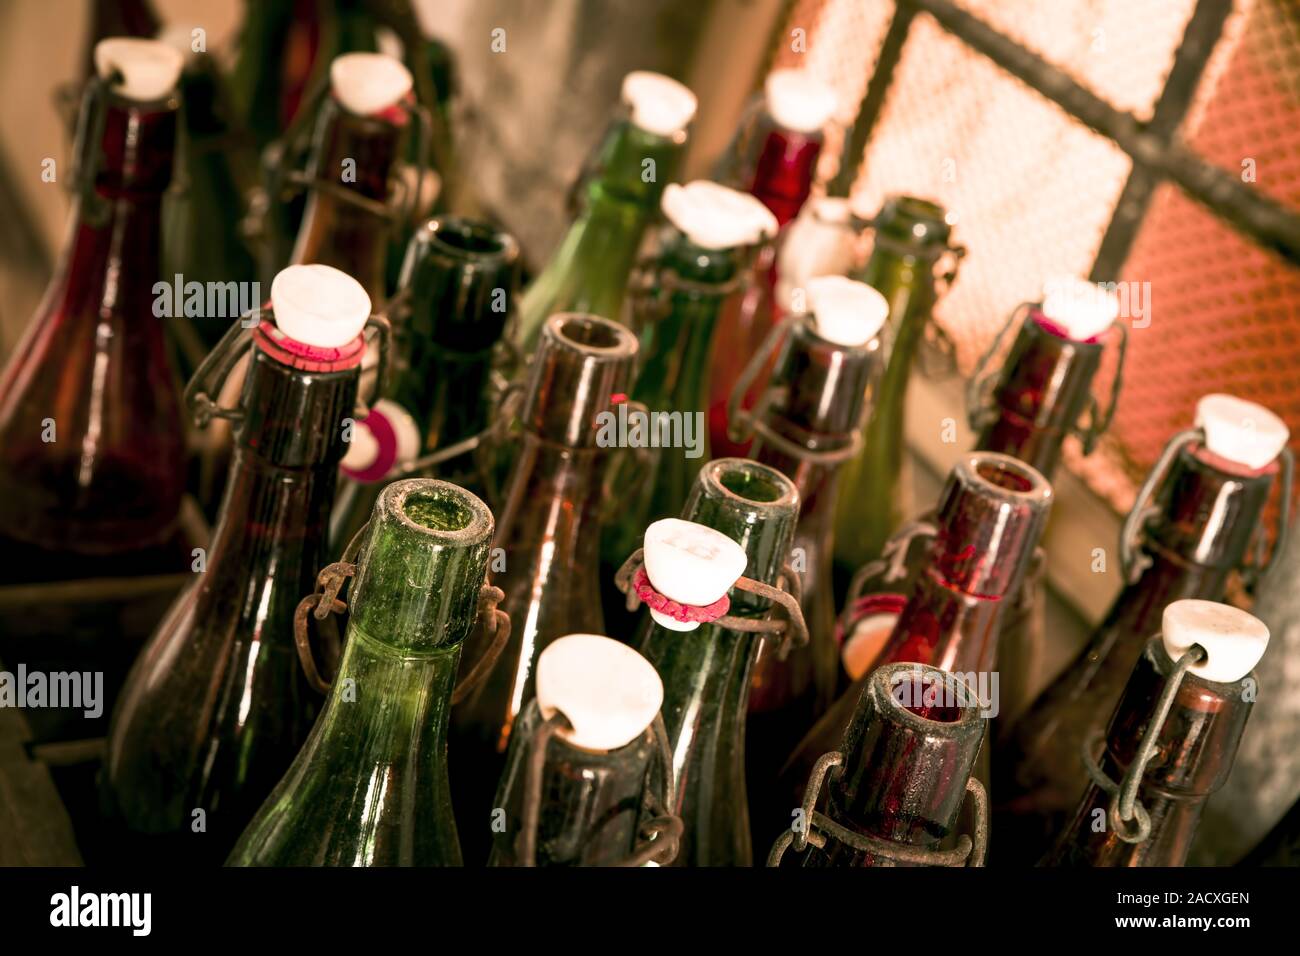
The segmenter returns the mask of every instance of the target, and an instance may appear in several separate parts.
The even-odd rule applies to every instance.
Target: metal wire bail
[[[767,860],[767,867],[779,867],[787,850],[792,846],[799,853],[806,852],[808,845],[823,849],[831,838],[857,851],[912,865],[954,867],[983,867],[986,858],[989,820],[989,801],[984,787],[975,776],[968,777],[965,795],[971,803],[974,821],[973,835],[960,834],[953,849],[943,850],[920,847],[859,833],[844,827],[816,809],[823,785],[830,776],[841,772],[844,760],[842,752],[832,751],[820,757],[811,772],[800,809],[802,826],[798,821],[780,835],[774,843]]]
[[[252,330],[260,324],[262,312],[260,308],[254,308],[245,314],[229,328],[216,345],[203,359],[184,389],[183,400],[190,412],[197,427],[205,429],[214,417],[236,422],[242,420],[244,413],[242,408],[221,406],[213,396],[220,396],[226,378],[251,349],[253,343]]]
[[[1158,698],[1154,714],[1143,736],[1133,760],[1118,785],[1108,777],[1093,754],[1106,744],[1104,730],[1097,729],[1085,739],[1082,748],[1083,763],[1092,782],[1111,797],[1108,808],[1107,818],[1117,837],[1124,842],[1134,844],[1143,842],[1150,837],[1151,823],[1150,816],[1139,799],[1140,786],[1148,765],[1155,755],[1160,733],[1171,709],[1176,695],[1189,668],[1205,659],[1206,651],[1201,645],[1195,644],[1177,661]]]
[[[778,659],[784,661],[791,650],[806,646],[809,640],[809,632],[800,606],[801,592],[801,578],[787,563],[782,569],[774,586],[743,576],[737,579],[733,587],[772,601],[769,617],[759,618],[738,617],[730,614],[722,615],[709,623],[735,631],[761,634],[781,641],[776,650]],[[615,586],[628,597],[626,606],[629,613],[636,611],[641,602],[631,583],[637,571],[644,566],[644,548],[638,548],[617,571],[614,578]]]
[[[1122,526],[1120,538],[1121,567],[1128,583],[1134,583],[1152,560],[1140,547],[1143,529],[1149,519],[1159,514],[1159,508],[1153,504],[1154,493],[1164,480],[1173,462],[1182,448],[1204,441],[1204,432],[1199,427],[1178,432],[1169,439],[1157,461],[1138,490],[1134,503],[1126,517]]]

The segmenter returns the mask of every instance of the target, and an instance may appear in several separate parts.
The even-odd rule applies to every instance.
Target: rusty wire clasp
[[[833,465],[854,459],[862,449],[865,429],[872,410],[871,402],[864,402],[857,423],[853,426],[848,444],[835,449],[815,450],[793,441],[772,428],[766,422],[767,409],[781,400],[784,387],[768,385],[752,409],[744,409],[743,404],[745,396],[763,371],[775,357],[786,337],[797,324],[812,321],[807,313],[787,315],[771,328],[762,343],[741,371],[728,397],[727,414],[727,432],[730,439],[738,444],[748,442],[756,436],[788,456],[817,465]]]
[[[805,852],[809,844],[823,850],[829,839],[834,839],[855,851],[883,857],[897,862],[919,866],[968,867],[983,867],[987,849],[989,821],[989,801],[983,785],[973,775],[967,779],[966,794],[972,804],[974,822],[973,835],[960,834],[953,849],[943,850],[915,846],[855,832],[844,827],[816,809],[823,785],[831,774],[840,774],[844,762],[843,753],[834,750],[819,757],[810,775],[800,810],[800,821],[782,833],[774,843],[767,860],[767,867],[779,867],[786,851],[793,845],[796,852]]]
[[[810,635],[801,609],[802,584],[798,574],[787,563],[778,575],[776,587],[741,575],[732,587],[771,601],[772,605],[769,613],[776,612],[776,616],[756,618],[739,617],[731,614],[722,615],[709,623],[735,631],[761,634],[766,638],[781,639],[777,649],[778,660],[784,661],[791,650],[807,646]],[[644,566],[644,548],[638,548],[617,571],[614,578],[615,587],[627,596],[626,607],[629,613],[635,612],[641,602],[631,583],[637,571]]]
[[[650,817],[637,825],[638,844],[626,859],[610,865],[620,867],[640,867],[652,862],[662,866],[670,864],[676,857],[684,830],[681,818],[669,811],[675,800],[671,749],[661,712],[657,713],[651,725],[656,757],[663,775],[663,794],[656,793],[647,787],[646,802]],[[519,866],[535,867],[546,753],[551,738],[559,731],[571,729],[571,724],[564,714],[558,711],[548,719],[540,720],[540,709],[535,697],[528,706],[538,713],[539,722],[531,740],[525,779],[521,826],[516,843]]]
[[[1121,566],[1127,583],[1135,583],[1142,573],[1153,561],[1141,544],[1147,522],[1161,513],[1154,501],[1156,491],[1164,481],[1178,455],[1184,448],[1205,443],[1205,432],[1200,426],[1180,431],[1171,437],[1136,494],[1134,502],[1123,523],[1120,536],[1120,550]],[[1285,548],[1290,532],[1290,516],[1295,466],[1293,453],[1288,445],[1278,455],[1281,465],[1280,502],[1272,549],[1266,558],[1267,534],[1262,527],[1256,530],[1254,541],[1255,562],[1239,570],[1248,589],[1253,591],[1273,570]]]
[[[1085,769],[1094,784],[1110,797],[1107,818],[1117,837],[1124,842],[1134,844],[1143,842],[1150,836],[1151,822],[1149,814],[1138,798],[1142,779],[1148,765],[1155,755],[1159,736],[1187,671],[1206,657],[1206,650],[1199,643],[1194,645],[1178,659],[1157,701],[1154,714],[1146,729],[1133,760],[1118,785],[1106,774],[1093,754],[1098,751],[1098,742],[1105,746],[1104,731],[1098,728],[1086,738],[1082,747],[1082,757]]]
[[[347,581],[357,574],[359,553],[369,527],[368,521],[352,538],[339,561],[326,566],[317,576],[317,590],[300,601],[294,614],[294,638],[299,660],[309,685],[319,693],[328,693],[337,674],[342,655],[343,640],[333,616],[348,611],[348,604],[338,596]],[[452,704],[456,704],[479,685],[491,670],[508,640],[511,628],[510,616],[497,606],[504,600],[504,592],[485,580],[479,591],[477,626],[486,630],[491,640],[489,647],[467,674],[458,681],[452,696]],[[308,625],[308,616],[315,619],[319,627],[329,622],[329,636],[321,642],[324,667],[332,676],[324,677],[314,655]]]

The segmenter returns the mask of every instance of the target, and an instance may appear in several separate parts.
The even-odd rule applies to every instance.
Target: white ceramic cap
[[[1263,468],[1277,458],[1289,441],[1289,430],[1280,418],[1262,405],[1222,393],[1215,393],[1201,397],[1197,404],[1195,424],[1205,432],[1205,446],[1215,454],[1253,470]]]
[[[876,660],[891,636],[900,615],[880,612],[869,615],[856,624],[852,633],[844,643],[841,653],[842,664],[850,679],[856,682],[864,676],[869,666]]]
[[[827,275],[844,275],[852,268],[855,256],[856,235],[849,224],[852,212],[848,200],[836,197],[819,196],[809,199],[794,222],[789,225],[780,244],[777,266],[776,300],[784,312],[800,311],[793,307],[794,291],[804,287],[810,278]]]
[[[331,88],[336,99],[351,113],[364,116],[381,112],[402,100],[412,88],[413,80],[409,70],[398,60],[381,53],[349,53],[338,56],[331,62],[330,71]]]
[[[1188,599],[1175,601],[1167,605],[1163,613],[1161,636],[1165,651],[1172,660],[1177,661],[1194,645],[1200,645],[1206,652],[1205,659],[1189,668],[1190,672],[1207,680],[1220,683],[1232,683],[1248,675],[1262,658],[1269,641],[1269,629],[1260,619],[1230,605],[1202,600]]]
[[[696,180],[686,185],[668,184],[661,199],[661,208],[666,218],[694,244],[704,249],[726,249],[755,244],[776,234],[780,226],[773,214],[757,197],[710,181]]]
[[[663,698],[662,681],[653,665],[636,651],[622,643],[600,635],[574,634],[557,638],[539,654],[536,675],[536,694],[541,714],[548,719],[558,711],[573,725],[571,730],[558,732],[560,736],[577,746],[588,750],[609,751],[623,747],[645,732],[659,712]]]
[[[1058,325],[1075,341],[1088,341],[1106,330],[1119,315],[1119,304],[1117,296],[1100,285],[1072,276],[1051,277],[1044,285],[1042,311],[1044,315]]]
[[[348,344],[360,334],[371,312],[371,303],[368,295],[360,283],[340,270],[320,264],[288,266],[276,275],[271,287],[271,301],[277,327],[286,335],[301,343],[323,348],[336,348]]]
[[[396,438],[396,455],[393,465],[409,463],[418,456],[421,446],[421,437],[418,425],[406,409],[392,400],[381,399],[372,405],[367,419],[355,423],[347,450],[340,464],[345,471],[364,472],[375,465],[383,450],[371,427],[371,419],[376,416],[386,420]]]
[[[779,69],[770,73],[765,82],[765,100],[768,113],[778,125],[795,132],[810,133],[819,131],[835,113],[839,101],[834,88],[813,76],[809,71],[798,69]]]
[[[807,307],[813,315],[817,333],[826,340],[839,345],[853,347],[864,345],[875,337],[887,320],[889,309],[888,302],[880,292],[868,284],[841,276],[829,275],[812,278],[806,283]]]
[[[141,102],[151,102],[164,98],[176,88],[184,63],[184,57],[173,47],[157,40],[134,38],[109,38],[99,42],[93,51],[96,70],[101,78],[107,78],[115,69],[121,72],[123,80],[113,91],[126,98]]]
[[[685,128],[694,117],[697,107],[697,98],[685,85],[665,75],[648,71],[635,71],[626,75],[622,84],[622,99],[630,109],[632,123],[643,130],[662,137],[673,136]]]
[[[692,606],[707,606],[721,599],[743,574],[747,563],[746,553],[738,543],[719,531],[697,523],[669,517],[652,523],[645,531],[643,560],[647,576],[655,589],[672,600]],[[682,622],[651,609],[651,614],[656,622],[671,630],[689,631],[698,628],[699,622]]]

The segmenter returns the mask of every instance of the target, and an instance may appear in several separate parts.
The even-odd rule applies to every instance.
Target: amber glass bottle
[[[597,421],[627,389],[637,351],[637,339],[625,327],[594,316],[567,312],[549,319],[531,364],[529,384],[520,417],[525,430],[499,517],[491,566],[495,581],[508,595],[502,607],[514,622],[510,638],[485,681],[452,711],[451,774],[466,855],[472,859],[486,853],[490,831],[493,792],[501,773],[513,724],[533,696],[537,655],[552,641],[568,633],[599,633],[603,627],[599,582],[599,548],[606,470],[612,452]],[[476,661],[487,648],[469,646],[465,657]]]
[[[251,333],[237,325],[198,372],[189,392],[202,420],[215,412],[234,418],[236,443],[232,470],[202,574],[176,600],[132,669],[111,719],[104,774],[108,812],[139,837],[156,836],[164,856],[174,850],[190,859],[221,860],[296,755],[320,706],[301,673],[293,632],[294,611],[302,597],[312,592],[317,572],[326,564],[325,536],[347,420],[353,418],[369,301],[359,284],[328,266],[295,266],[282,272],[272,287],[272,305]],[[208,381],[240,359],[232,344],[251,340],[252,350],[239,404],[234,410],[215,410],[206,397],[218,391],[220,381]]]
[[[995,762],[1000,773],[994,790],[996,822],[1008,852],[1033,859],[1059,830],[1088,778],[1077,756],[1087,736],[1111,713],[1145,643],[1157,629],[1165,607],[1178,599],[1222,600],[1231,574],[1247,571],[1252,544],[1258,543],[1259,522],[1280,468],[1275,458],[1286,442],[1286,428],[1265,408],[1225,396],[1206,396],[1198,406],[1199,428],[1174,436],[1154,469],[1126,521],[1120,551],[1128,582],[1086,648],[1020,718]]]
[[[883,297],[869,286],[839,277],[820,277],[809,281],[810,314],[792,321],[770,380],[769,391],[756,410],[754,458],[788,476],[799,491],[801,510],[792,550],[792,567],[801,579],[801,602],[810,642],[778,661],[774,644],[768,641],[760,648],[754,670],[747,741],[747,764],[755,811],[790,751],[834,700],[838,676],[838,650],[835,631],[835,605],[831,574],[835,506],[840,466],[856,452],[883,361],[879,333],[889,309]]]
[[[0,378],[0,534],[21,556],[12,573],[29,580],[130,573],[132,569],[176,570],[177,560],[160,553],[175,530],[185,479],[184,433],[178,384],[167,350],[166,313],[153,288],[160,278],[160,228],[164,194],[172,181],[179,102],[173,92],[182,67],[179,53],[155,41],[114,39],[101,42],[95,49],[102,79],[92,81],[84,99],[78,139],[77,195],[68,241],[40,306]]]
[[[1059,866],[1181,866],[1185,860],[1205,801],[1227,778],[1258,687],[1252,672],[1268,645],[1269,631],[1257,618],[1227,605],[1198,600],[1179,600],[1165,607],[1159,636],[1146,643],[1110,722],[1098,770],[1109,785],[1103,788],[1095,777],[1087,786],[1073,817],[1044,863]],[[1097,752],[1089,741],[1089,761]]]

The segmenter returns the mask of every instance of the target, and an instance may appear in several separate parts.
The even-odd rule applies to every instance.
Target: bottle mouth
[[[748,459],[738,458],[725,458],[712,461],[702,471],[702,480],[712,496],[728,498],[749,506],[760,506],[768,508],[786,507],[796,511],[799,506],[797,489],[787,477],[776,470]]]
[[[1046,502],[1051,496],[1051,486],[1037,470],[1012,456],[993,452],[978,452],[970,455],[957,466],[973,484],[987,490],[1000,497],[1011,497],[1029,502]]]
[[[900,722],[928,732],[940,727],[956,730],[982,721],[983,705],[969,683],[951,672],[925,664],[905,662],[882,666],[871,673],[869,680],[872,696],[881,712]]]
[[[422,227],[428,234],[431,244],[449,256],[465,260],[489,259],[512,262],[518,259],[518,245],[513,236],[485,222],[458,217],[436,217],[426,221]]]
[[[465,545],[489,537],[493,530],[493,517],[487,506],[477,496],[458,486],[438,479],[413,478],[390,483],[381,493],[386,505],[385,511],[394,515],[404,524],[421,534],[436,537],[448,544]]]
[[[607,319],[589,313],[557,313],[548,319],[547,328],[560,342],[575,351],[599,355],[603,358],[632,357],[636,352],[637,340],[626,328]]]

